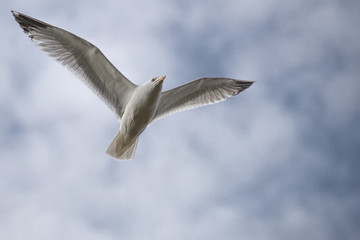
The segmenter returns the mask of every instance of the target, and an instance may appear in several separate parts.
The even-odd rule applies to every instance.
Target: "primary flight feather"
[[[234,96],[249,87],[254,82],[224,78],[202,78],[162,93],[162,86],[165,75],[153,78],[141,85],[136,85],[130,81],[120,72],[111,63],[95,45],[69,32],[18,12],[12,11],[16,21],[29,37],[46,52],[60,62],[86,82],[90,87],[118,116],[121,120],[121,127],[105,152],[117,160],[133,158],[139,136],[146,127],[151,123],[170,114],[226,100],[226,98]]]

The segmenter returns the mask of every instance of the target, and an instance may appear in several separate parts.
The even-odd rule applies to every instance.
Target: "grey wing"
[[[69,32],[59,28],[20,13],[12,11],[16,21],[28,36],[39,46],[46,52],[60,62],[86,82],[91,89],[121,118],[130,97],[136,86],[117,70],[98,48],[89,42]]]
[[[176,112],[187,110],[223,101],[230,97],[234,96],[252,85],[252,81],[237,80],[228,78],[202,78],[162,93],[160,97],[158,108],[152,121],[154,121]]]

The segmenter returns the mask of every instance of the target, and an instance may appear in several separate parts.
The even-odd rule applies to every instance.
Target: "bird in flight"
[[[130,81],[120,72],[113,65],[95,45],[67,31],[13,10],[13,16],[25,33],[44,51],[68,68],[84,81],[115,113],[121,121],[120,128],[105,153],[118,160],[133,159],[138,139],[147,126],[157,120],[176,112],[187,110],[219,102],[236,95],[251,86],[253,82],[228,78],[201,78],[167,91],[162,92],[162,85],[166,75],[152,78],[141,85],[136,85]]]

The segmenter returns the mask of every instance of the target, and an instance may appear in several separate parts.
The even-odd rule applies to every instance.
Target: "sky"
[[[255,239],[329,239],[360,239],[360,93],[360,64],[359,0],[276,0],[272,1],[248,0],[118,1],[104,0],[20,1],[0,0],[1,55],[0,64],[0,239],[101,239],[105,240],[124,239]],[[119,128],[119,123],[113,112],[74,75],[39,49],[21,30],[9,10],[16,10],[72,32],[95,44],[119,70],[136,84],[140,84],[155,76],[167,75],[162,89],[167,90],[201,77],[227,77],[256,81],[250,88],[225,102],[169,116],[149,126],[141,135],[134,159],[130,161],[116,161],[106,155],[105,150]]]

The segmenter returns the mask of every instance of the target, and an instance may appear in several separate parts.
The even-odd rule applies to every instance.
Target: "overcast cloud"
[[[236,0],[132,1],[85,1],[81,0],[55,1],[16,1],[2,0],[0,14],[1,39],[0,80],[0,239],[139,239],[355,239],[360,239],[360,149],[360,67],[359,1],[311,0],[240,1]],[[169,89],[203,76],[221,76],[257,81],[254,85],[238,96],[222,103],[170,116],[153,124],[141,135],[133,161],[119,162],[108,157],[104,151],[120,126],[115,116],[81,81],[35,46],[14,21],[11,8],[70,31],[94,43],[125,76],[138,85],[155,76],[167,74],[163,89]]]

